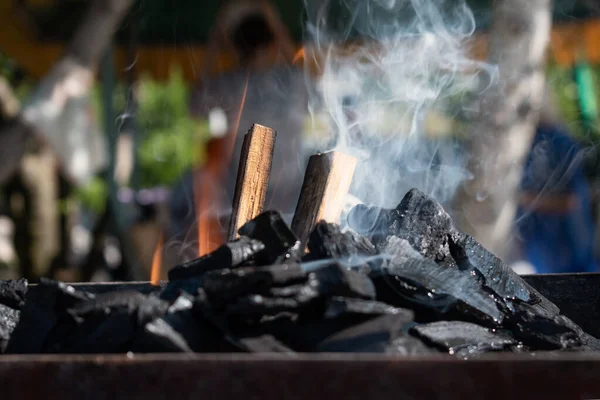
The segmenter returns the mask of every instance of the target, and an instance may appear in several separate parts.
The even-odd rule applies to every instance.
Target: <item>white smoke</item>
[[[455,151],[456,147],[447,140],[426,138],[426,134],[436,130],[449,131],[457,129],[451,122],[456,114],[465,112],[470,98],[494,82],[496,74],[495,68],[470,57],[468,43],[475,29],[474,15],[463,0],[305,0],[307,15],[305,60],[316,64],[321,73],[315,89],[311,94],[309,109],[314,119],[323,115],[329,117],[333,138],[319,150],[339,150],[358,156],[361,161],[355,172],[352,194],[364,202],[389,207],[395,206],[409,188],[416,187],[443,203],[450,199],[460,182],[469,176],[465,158]],[[347,43],[360,43],[352,49],[344,48]],[[435,125],[435,118],[444,123]]]

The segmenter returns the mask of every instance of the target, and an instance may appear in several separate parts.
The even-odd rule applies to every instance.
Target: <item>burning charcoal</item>
[[[251,337],[239,339],[240,344],[244,347],[246,351],[254,353],[293,353],[293,350],[283,344],[271,335],[262,335],[257,337]]]
[[[264,249],[257,254],[255,258],[258,265],[266,265],[293,262],[300,259],[302,251],[299,240],[297,238],[281,217],[280,213],[273,211],[266,211],[244,225],[239,229],[238,233],[264,243]]]
[[[313,287],[321,295],[351,297],[367,299],[375,299],[376,295],[373,283],[368,276],[356,271],[349,270],[338,263],[332,263],[326,266],[321,267],[309,273],[309,286]]]
[[[531,305],[515,303],[517,309],[510,317],[506,325],[517,339],[533,349],[543,350],[566,349],[576,348],[583,344],[574,324],[569,320],[563,317],[558,316],[551,318],[539,315],[538,311]]]
[[[387,304],[375,301],[357,299],[341,297],[333,297],[328,301],[325,313],[325,318],[337,318],[341,316],[354,315],[372,316],[404,314],[408,320],[413,318],[413,312],[410,310],[394,307]]]
[[[407,325],[413,320],[405,314],[395,314],[382,316],[347,328],[327,338],[319,344],[316,351],[323,352],[355,352],[384,353],[391,347],[393,342],[400,337],[407,337]],[[414,342],[419,342],[415,338]]]
[[[555,316],[559,314],[559,310],[557,306],[552,303],[537,291],[529,285],[517,274],[497,257],[487,250],[470,236],[454,231],[449,242],[451,254],[459,265],[462,265],[462,269],[471,268],[471,266],[479,271],[485,279],[485,284],[502,298],[507,299],[517,299],[530,304],[535,304],[537,309],[543,314],[547,313],[551,316]]]
[[[349,232],[342,233],[339,225],[320,221],[315,227],[310,236],[308,243],[308,247],[311,259],[347,259],[351,262],[355,259],[368,258],[378,254],[377,250],[370,240],[355,233]]]
[[[261,252],[265,249],[265,245],[261,241],[242,236],[238,239],[228,243],[220,247],[215,251],[204,256],[175,267],[170,270],[168,274],[169,280],[180,280],[202,276],[205,272],[219,269],[237,267],[251,260],[257,253]]]
[[[307,280],[307,274],[299,264],[284,264],[262,267],[245,267],[231,270],[229,269],[210,272],[204,275],[203,287],[207,294],[213,302],[221,303],[230,301],[240,296],[255,293],[260,293],[265,294],[267,290],[273,286],[278,286],[304,282]]]
[[[501,332],[493,332],[481,326],[471,323],[459,321],[440,321],[427,324],[417,325],[411,330],[415,335],[431,345],[446,351],[460,358],[467,358],[489,352],[494,351],[501,351],[507,349],[516,344],[515,339]]]
[[[406,194],[401,202],[392,213],[394,218],[389,228],[389,234],[408,240],[411,245],[424,256],[430,258],[437,260],[443,259],[448,253],[446,246],[447,236],[452,227],[452,219],[438,202],[416,189],[412,189]]]
[[[504,319],[504,313],[499,309],[503,306],[501,299],[496,299],[484,290],[479,279],[467,271],[461,271],[457,269],[441,267],[430,259],[412,260],[397,263],[392,258],[382,270],[373,272],[372,277],[375,283],[379,300],[396,306],[404,306],[409,305],[421,317],[438,319],[443,316],[474,321],[493,327],[499,326]]]
[[[0,281],[0,303],[17,310],[21,309],[24,304],[27,291],[28,287],[28,282],[24,279],[20,279],[18,280],[14,280]]]
[[[74,306],[79,302],[88,300],[95,297],[91,294],[79,291],[66,284],[42,278],[40,284],[36,287],[28,290],[24,307],[21,311],[19,323],[14,330],[6,350],[7,353],[37,353],[41,352],[47,337],[61,318],[67,315],[66,310]]]
[[[171,305],[165,315],[146,324],[139,333],[132,348],[134,352],[217,352],[233,349],[224,341],[222,332],[194,310],[195,302],[194,297],[186,293],[182,293]]]
[[[0,354],[2,354],[5,350],[11,335],[15,328],[19,320],[20,312],[4,305],[0,304]]]

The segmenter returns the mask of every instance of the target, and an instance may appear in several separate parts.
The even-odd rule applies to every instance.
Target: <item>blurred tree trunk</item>
[[[75,33],[65,53],[48,74],[41,80],[33,94],[24,105],[20,113],[13,122],[0,130],[0,158],[3,162],[0,171],[0,184],[5,183],[17,169],[30,139],[39,133],[53,145],[52,137],[44,136],[49,133],[43,128],[50,122],[60,117],[69,99],[85,95],[92,88],[96,66],[122,20],[133,3],[133,0],[94,0]]]
[[[493,6],[492,26],[489,35],[488,53],[490,63],[498,65],[499,81],[482,96],[480,110],[469,145],[470,155],[470,169],[474,178],[466,182],[457,192],[454,209],[460,227],[500,257],[505,257],[510,250],[510,235],[514,225],[517,192],[522,174],[523,164],[530,148],[538,119],[538,112],[542,102],[545,83],[544,69],[552,22],[551,0],[496,0]]]

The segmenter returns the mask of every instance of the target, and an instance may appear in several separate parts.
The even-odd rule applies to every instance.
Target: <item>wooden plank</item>
[[[236,239],[238,229],[263,211],[264,204],[266,197],[271,170],[274,147],[277,133],[272,129],[255,123],[245,135],[241,153],[232,208],[232,214],[228,234],[228,240]]]
[[[341,152],[334,151],[325,153],[316,154],[310,157],[291,227],[304,247],[315,224],[321,220],[338,223],[343,207],[345,197],[350,187],[357,161],[356,158]]]

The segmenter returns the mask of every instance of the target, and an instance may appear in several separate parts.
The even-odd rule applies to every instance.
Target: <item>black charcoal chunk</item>
[[[266,294],[269,288],[276,286],[288,285],[307,281],[307,274],[299,264],[281,264],[277,265],[258,267],[245,267],[234,269],[229,269],[210,272],[205,275],[203,281],[203,288],[212,301],[219,304],[233,300],[237,297],[253,293],[262,294]]]
[[[547,299],[536,290],[528,284],[516,273],[496,256],[487,250],[470,236],[455,231],[451,234],[450,241],[450,245],[452,256],[456,259],[457,263],[463,265],[467,263],[479,271],[485,279],[485,285],[491,289],[501,297],[508,300],[516,299],[531,304],[535,304],[537,309],[543,313],[547,313],[553,316],[558,315],[560,311],[559,308]]]
[[[94,298],[80,302],[68,310],[71,315],[75,317],[84,317],[90,314],[108,314],[115,309],[122,309],[126,310],[130,313],[133,313],[142,303],[146,301],[146,296],[139,292],[130,290],[122,290],[97,294]]]
[[[452,227],[452,220],[440,204],[417,189],[411,189],[404,197],[400,203],[392,213],[393,217],[389,229],[389,234],[408,240],[410,244],[424,256],[434,259],[442,259],[447,255],[448,251],[446,243],[448,233]]]
[[[24,304],[27,291],[28,287],[28,281],[25,279],[20,279],[18,280],[12,280],[0,281],[0,303],[9,307],[19,310]]]
[[[498,300],[485,291],[478,277],[467,271],[461,271],[457,269],[441,267],[431,260],[427,259],[407,260],[396,264],[392,258],[381,271],[374,271],[371,275],[376,287],[379,300],[395,306],[407,306],[424,314],[432,313],[427,319],[437,319],[450,316],[454,319],[460,319],[477,322],[492,327],[500,325],[504,319],[504,315],[501,309],[504,304],[498,304]]]
[[[408,337],[407,330],[407,324],[411,323],[411,318],[403,314],[381,316],[349,327],[330,336],[321,342],[317,348],[318,352],[335,352],[386,353],[397,339],[401,337]]]
[[[222,331],[211,323],[200,313],[195,310],[197,303],[195,297],[183,292],[171,305],[165,315],[147,323],[139,333],[132,348],[133,352],[218,352],[232,349],[230,345],[225,342]]]
[[[255,337],[249,337],[238,339],[239,344],[242,346],[245,351],[253,353],[294,353],[294,351],[282,343],[273,336],[271,335],[266,334]]]
[[[414,313],[410,310],[391,306],[385,303],[369,300],[364,300],[352,298],[340,297],[332,297],[327,303],[324,318],[338,318],[342,316],[368,316],[395,315],[402,314],[409,320],[413,318]]]
[[[13,332],[5,352],[23,354],[38,353],[42,351],[47,338],[50,333],[61,319],[68,316],[66,310],[73,307],[80,302],[92,299],[94,295],[79,291],[72,287],[63,283],[42,278],[40,284],[28,290],[25,303],[21,311],[19,323]]]
[[[517,344],[516,340],[505,333],[499,332],[493,332],[486,328],[472,323],[459,321],[440,321],[432,323],[417,325],[411,329],[411,332],[426,342],[460,358],[468,358],[480,355],[488,352],[505,350]]]
[[[169,280],[182,280],[196,277],[200,277],[206,272],[220,269],[237,267],[249,261],[259,253],[265,250],[265,245],[261,241],[242,236],[238,239],[225,244],[220,247],[216,250],[202,257],[174,267],[168,273]]]
[[[278,212],[272,211],[265,211],[241,227],[238,232],[241,235],[256,239],[264,244],[264,249],[256,254],[255,259],[257,265],[266,265],[293,262],[299,260],[303,251],[299,241]]]
[[[19,319],[20,311],[16,310],[4,305],[0,304],[0,354],[4,353],[11,335],[15,328],[18,323]]]
[[[510,315],[506,325],[515,337],[526,345],[535,350],[546,350],[569,349],[580,347],[583,343],[581,338],[577,331],[577,326],[565,317],[558,316],[552,317],[543,316],[532,306],[527,304],[515,303],[516,311]]]
[[[240,297],[226,307],[225,314],[229,319],[236,316],[243,316],[246,323],[252,323],[265,317],[273,317],[283,313],[291,313],[298,314],[309,308],[311,304],[319,298],[318,293],[312,288],[307,285],[301,285],[290,297],[275,297],[266,295],[254,294]]]
[[[203,282],[203,276],[201,277],[197,277],[186,279],[177,280],[169,281],[164,289],[160,293],[160,298],[167,301],[172,302],[179,296],[182,291],[192,295],[195,295],[202,286]]]
[[[319,268],[309,273],[309,281],[308,285],[315,289],[319,295],[326,296],[335,296],[350,297],[368,299],[375,299],[376,295],[375,288],[372,282],[368,276],[360,272],[347,269],[342,265],[336,262]]]
[[[343,259],[351,263],[359,262],[364,259],[369,259],[378,254],[378,251],[368,238],[364,237],[352,232],[342,232],[339,225],[322,221],[316,225],[309,238],[308,245],[311,259]]]

